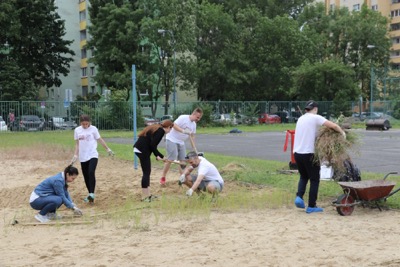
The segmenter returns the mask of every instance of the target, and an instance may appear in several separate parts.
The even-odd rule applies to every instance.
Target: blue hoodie
[[[41,197],[49,196],[52,195],[56,195],[61,197],[65,206],[69,208],[73,208],[74,206],[68,191],[66,187],[66,184],[63,171],[57,174],[42,181],[34,190],[37,195]]]

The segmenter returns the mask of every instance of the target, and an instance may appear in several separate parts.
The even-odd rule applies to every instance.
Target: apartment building
[[[390,24],[390,36],[392,40],[392,44],[390,58],[391,69],[400,69],[400,0],[317,0],[314,2],[320,2],[325,3],[325,7],[327,11],[332,10],[336,8],[346,7],[350,10],[356,11],[360,10],[364,3],[371,9],[375,11],[379,12],[383,15],[391,19]]]

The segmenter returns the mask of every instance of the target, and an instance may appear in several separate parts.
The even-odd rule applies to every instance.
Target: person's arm
[[[336,131],[340,133],[345,137],[343,138],[346,138],[346,134],[342,128],[337,124],[332,122],[332,121],[327,120],[327,122],[326,120],[324,124],[323,122],[323,125]]]
[[[70,195],[68,195],[64,192],[66,192],[65,185],[60,181],[58,180],[54,182],[53,187],[54,191],[57,196],[61,197],[64,205],[68,208],[73,209],[74,206],[72,202],[68,197]]]
[[[164,158],[164,156],[163,154],[159,152],[158,148],[157,148],[159,143],[160,143],[165,133],[164,129],[162,128],[158,128],[150,137],[150,147],[151,151],[157,158],[157,159],[161,158],[160,159]]]
[[[97,139],[97,140],[104,148],[108,153],[110,155],[114,155],[113,151],[109,148],[104,140],[100,137],[100,138]]]

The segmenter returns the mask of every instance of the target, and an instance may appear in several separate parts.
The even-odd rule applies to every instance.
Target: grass
[[[118,212],[111,216],[117,221],[134,223],[130,227],[143,230],[147,229],[146,223],[143,219],[144,213],[157,223],[162,215],[171,218],[185,216],[202,215],[203,218],[209,216],[212,210],[217,209],[221,211],[233,211],[239,209],[247,209],[276,208],[288,206],[292,208],[298,180],[298,174],[285,174],[280,171],[289,169],[286,162],[271,161],[209,153],[207,153],[207,159],[214,163],[220,171],[225,180],[237,186],[229,189],[229,193],[219,198],[216,203],[212,203],[209,194],[202,198],[195,196],[188,200],[185,196],[165,195],[158,201],[151,203],[151,209],[138,209],[138,202],[132,199],[128,199],[125,205],[117,207],[109,207],[121,211],[122,215]],[[61,131],[59,132],[16,133],[0,134],[0,149],[4,151],[19,147],[28,147],[37,148],[41,144],[46,144],[46,147],[58,146],[71,151],[71,158],[74,148],[73,131]],[[344,192],[337,183],[321,181],[319,193],[319,203],[328,203]],[[118,159],[127,160],[133,160],[132,144],[110,144]],[[239,127],[242,131],[261,130],[281,131],[294,128],[294,125],[287,124],[283,125],[256,125]],[[118,137],[133,138],[133,132],[101,131],[102,138]],[[400,193],[388,198],[388,206],[392,208],[400,208]],[[362,173],[362,180],[382,179],[384,174]],[[222,133],[220,128],[207,129],[207,133]],[[396,181],[399,185],[400,176],[391,176],[390,180]],[[106,152],[100,148],[99,153],[105,156]],[[125,213],[123,211],[137,209],[133,212]],[[204,129],[199,129],[200,134]]]

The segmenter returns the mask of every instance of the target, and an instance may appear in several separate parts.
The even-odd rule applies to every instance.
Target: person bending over
[[[191,151],[186,155],[186,159],[188,163],[188,165],[183,171],[179,179],[179,184],[184,184],[190,188],[187,190],[186,195],[190,197],[195,192],[206,191],[210,193],[214,196],[223,190],[224,181],[215,165],[210,162],[204,157],[200,156],[195,152]],[[197,168],[197,176],[191,174],[192,171]]]
[[[68,191],[68,187],[70,183],[74,181],[78,175],[78,169],[70,165],[63,170],[65,171],[59,173],[44,180],[38,185],[36,187],[31,194],[30,199],[30,206],[34,209],[39,211],[39,213],[35,215],[35,219],[42,223],[50,222],[48,221],[51,220],[60,218],[56,212],[59,207],[63,204],[68,208],[73,210],[75,215],[81,216],[83,214],[81,210],[75,206],[72,200]]]
[[[150,185],[151,163],[151,154],[153,153],[156,157],[157,160],[163,160],[164,156],[158,151],[157,147],[160,142],[165,134],[170,132],[174,124],[171,120],[165,120],[160,124],[154,124],[146,127],[139,133],[139,137],[134,146],[134,151],[135,155],[139,158],[141,166],[142,172],[142,179],[141,183],[142,191],[142,201],[146,202],[150,202],[157,197],[150,194]]]

